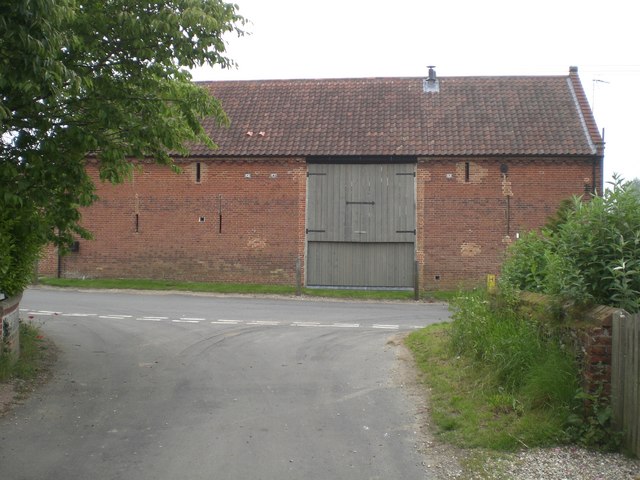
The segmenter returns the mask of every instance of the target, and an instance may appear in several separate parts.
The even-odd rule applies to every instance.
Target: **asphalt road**
[[[0,420],[0,479],[184,480],[213,479],[428,479],[427,460],[416,448],[415,406],[394,378],[395,348],[387,344],[389,336],[448,318],[446,306],[405,303],[306,301],[292,299],[219,297],[200,295],[57,291],[39,289],[26,291],[21,305],[23,317],[39,323],[61,350],[52,380]]]

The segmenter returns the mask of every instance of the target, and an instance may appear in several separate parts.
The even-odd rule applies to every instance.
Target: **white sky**
[[[635,2],[626,0],[409,0],[235,0],[241,14],[252,22],[244,28],[251,34],[240,38],[229,36],[227,53],[238,65],[237,70],[201,69],[192,72],[195,80],[218,80],[426,76],[428,65],[435,65],[438,76],[527,75],[567,75],[570,65],[578,66],[583,86],[592,106],[600,130],[605,129],[605,182],[616,172],[629,180],[640,176],[640,150],[633,141],[640,132],[640,30]]]

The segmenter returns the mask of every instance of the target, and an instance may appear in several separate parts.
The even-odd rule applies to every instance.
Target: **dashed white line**
[[[254,326],[283,326],[329,328],[368,328],[394,330],[399,330],[401,325],[395,324],[374,324],[369,326],[358,323],[344,323],[336,322],[329,324],[322,324],[319,322],[296,321],[292,323],[274,320],[248,320],[226,319],[219,319],[210,321],[211,324],[226,325],[233,325],[244,324]],[[21,312],[26,312],[30,315],[49,316],[57,315],[71,317],[95,317],[103,319],[120,320],[128,319],[132,318],[138,321],[145,321],[158,322],[170,320],[167,316],[153,316],[135,317],[131,315],[99,315],[95,313],[67,313],[44,310],[38,310],[20,309]],[[208,319],[200,317],[181,317],[178,319],[172,319],[171,322],[176,323],[188,323],[197,324]],[[413,325],[405,327],[412,329],[423,329],[424,325]]]
[[[317,322],[294,322],[290,325],[294,326],[307,327],[319,327],[321,323]]]

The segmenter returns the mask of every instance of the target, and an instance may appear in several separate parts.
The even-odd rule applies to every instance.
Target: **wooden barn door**
[[[415,248],[415,164],[308,164],[307,250],[307,286],[408,288],[413,286],[413,275]]]

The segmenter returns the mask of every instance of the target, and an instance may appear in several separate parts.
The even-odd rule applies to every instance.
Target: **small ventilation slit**
[[[470,180],[470,162],[465,162],[465,181],[467,184]]]
[[[201,164],[200,162],[196,162],[195,182],[197,183],[201,183]]]

